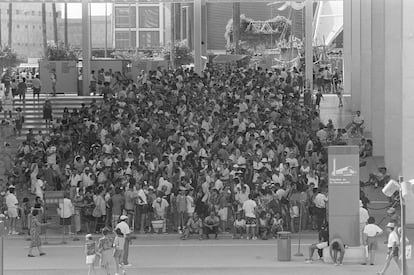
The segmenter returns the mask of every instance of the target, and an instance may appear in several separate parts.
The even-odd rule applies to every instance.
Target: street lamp
[[[404,198],[407,194],[408,190],[408,184],[411,184],[412,180],[409,182],[403,182],[403,176],[399,176],[398,182],[392,179],[386,184],[382,190],[383,194],[390,198],[397,190],[399,192],[401,211],[401,268],[401,275],[408,275],[407,267],[406,262],[406,234],[405,230],[406,224],[406,208]]]

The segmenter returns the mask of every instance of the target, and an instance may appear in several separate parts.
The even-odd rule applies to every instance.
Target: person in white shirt
[[[284,184],[285,178],[284,176],[281,172],[280,174],[280,169],[278,168],[275,169],[275,174],[272,175],[272,182],[276,184],[277,183],[281,186],[283,186],[283,182]]]
[[[9,186],[7,195],[5,196],[5,200],[7,208],[7,213],[10,220],[9,227],[9,234],[12,235],[17,235],[18,233],[16,230],[16,220],[18,216],[18,201],[14,193],[15,193],[15,188],[13,185]]]
[[[256,222],[257,224],[256,218],[256,214],[257,206],[256,201],[252,200],[252,196],[250,193],[248,196],[248,200],[243,203],[242,209],[244,212],[246,223],[246,229],[247,239],[253,239],[253,240],[257,239],[256,234]]]
[[[143,188],[142,184],[138,184],[137,187],[138,191],[137,192],[137,200],[138,210],[140,217],[140,233],[143,234],[145,233],[146,220],[147,220],[148,207],[147,196],[145,191]]]
[[[37,179],[35,183],[35,192],[36,196],[40,197],[42,201],[44,199],[43,194],[44,187],[44,183],[43,180],[42,180],[40,175],[37,175]]]
[[[129,236],[130,238],[131,231],[127,221],[129,216],[123,215],[120,217],[120,221],[117,225],[115,229],[119,228],[124,236],[125,239],[123,251],[123,260],[122,264],[125,266],[131,266],[128,261],[129,250],[130,240]]]
[[[364,241],[364,229],[367,224],[369,218],[369,214],[367,210],[363,206],[363,204],[361,200],[359,202],[360,205],[359,209],[360,227],[360,243],[362,244]]]
[[[318,189],[318,193],[315,197],[313,201],[314,205],[315,203],[315,208],[317,219],[317,225],[319,231],[324,223],[325,223],[326,219],[326,204],[328,200],[328,198],[323,194],[321,189]]]
[[[360,132],[361,136],[363,132],[364,117],[362,116],[360,111],[356,111],[356,115],[353,117],[352,124],[355,129]]]
[[[74,213],[74,207],[71,201],[68,197],[68,194],[64,194],[64,199],[59,201],[58,213],[60,217],[60,225],[62,225],[64,230],[64,234],[66,234],[66,228],[68,233],[68,234],[72,234],[71,231],[71,220],[72,216]]]
[[[369,217],[368,219],[368,223],[364,228],[363,232],[364,236],[364,240],[363,245],[367,247],[368,254],[366,259],[366,263],[362,263],[365,265],[369,263],[370,265],[374,265],[375,255],[376,249],[377,251],[378,245],[377,236],[382,235],[383,231],[380,227],[375,224],[375,218],[373,217]]]
[[[396,227],[394,223],[388,223],[387,226],[387,230],[389,233],[387,245],[388,249],[386,260],[386,261],[383,268],[380,272],[377,272],[378,275],[384,275],[387,270],[389,267],[391,261],[393,258],[398,267],[401,272],[401,262],[399,257],[399,253],[400,239],[397,232],[396,231]]]

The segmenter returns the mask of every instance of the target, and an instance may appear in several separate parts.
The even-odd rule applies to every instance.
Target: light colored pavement
[[[145,238],[134,240],[130,250],[130,260],[132,267],[127,268],[127,274],[201,274],[276,274],[303,275],[312,274],[329,275],[333,274],[340,275],[376,274],[385,258],[385,248],[381,241],[380,249],[377,255],[377,264],[373,266],[364,266],[357,264],[347,264],[337,267],[317,261],[311,264],[305,264],[305,257],[292,257],[292,262],[278,262],[276,240],[261,241],[231,240],[215,240],[201,241],[195,240],[181,241],[170,237],[160,240],[153,240]],[[28,258],[27,253],[28,242],[21,239],[15,239],[5,241],[5,275],[74,275],[87,274],[84,255],[83,242],[71,242],[66,245],[58,246],[43,246],[47,255],[42,257]],[[307,247],[314,239],[307,236],[303,241],[302,252],[307,256]],[[292,240],[292,256],[297,251],[297,240]],[[396,266],[392,265],[389,270],[388,274],[398,274]],[[409,269],[414,271],[414,262],[409,260]],[[103,270],[97,268],[97,274],[105,274]],[[114,275],[114,263],[110,267]],[[411,231],[409,236],[414,237]]]
[[[351,99],[350,95],[343,95],[343,107],[341,108],[338,107],[338,97],[333,94],[325,94],[321,102],[320,113],[320,117],[322,122],[326,124],[330,118],[332,120],[335,128],[345,128],[352,120],[353,115],[351,108]],[[361,114],[364,115],[363,111],[361,111]]]

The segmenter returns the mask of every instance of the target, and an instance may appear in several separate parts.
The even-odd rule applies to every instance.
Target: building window
[[[118,28],[135,28],[136,26],[136,8],[134,7],[115,7],[115,27]]]
[[[143,7],[139,7],[139,28],[159,28],[160,26],[160,22],[159,18],[160,13],[159,6],[141,6]]]
[[[20,28],[20,25],[18,24],[17,23],[16,28]]]
[[[120,49],[127,49],[136,48],[136,32],[134,31],[128,32],[130,31],[116,31],[115,36],[115,48]]]
[[[28,29],[28,25],[25,25],[25,29]]]
[[[35,29],[35,25],[31,26],[34,28],[32,29]]]
[[[16,10],[16,15],[19,15],[20,14],[20,10],[16,9],[15,12]]]
[[[160,35],[159,31],[139,31],[139,47],[142,48],[155,48],[160,46]]]
[[[35,11],[33,11],[31,12],[32,16],[35,16]]]

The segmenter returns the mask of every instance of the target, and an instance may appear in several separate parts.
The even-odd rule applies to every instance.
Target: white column
[[[402,160],[402,137],[403,133],[402,122],[402,108],[403,104],[402,99],[402,56],[401,52],[402,46],[402,18],[401,0],[385,0],[385,76],[385,80],[384,84],[385,90],[385,118],[384,123],[385,155],[385,163],[394,179],[401,174]]]
[[[350,0],[346,1],[343,1],[343,30],[344,28],[343,35],[343,59],[344,63],[343,68],[344,94],[351,94],[351,89],[352,69],[351,65],[352,63],[351,52],[352,54],[351,47],[351,34],[352,30],[351,26],[352,18],[352,2]]]
[[[371,7],[372,12],[371,37],[372,54],[371,63],[371,119],[371,129],[373,140],[373,156],[384,156],[384,117],[385,99],[384,101],[385,93],[384,85],[385,57],[385,31],[384,33],[385,25],[385,0],[374,0]]]
[[[306,0],[305,7],[305,74],[306,82],[309,82],[310,86],[309,87],[312,91],[313,89],[313,46],[312,48],[313,40],[313,1],[311,0]]]
[[[361,107],[361,111],[365,119],[365,126],[367,131],[372,131],[372,115],[371,92],[371,66],[372,52],[371,35],[372,31],[371,26],[371,0],[362,0],[360,4],[361,4],[360,15],[361,20],[360,24],[361,28],[361,37],[360,41],[361,45],[360,74],[360,81]]]
[[[198,74],[200,75],[202,70],[202,58],[201,60],[202,47],[201,43],[202,39],[202,6],[202,1],[204,0],[195,0],[194,3],[194,27],[193,36],[194,46],[193,44],[194,50],[194,71]]]
[[[82,77],[83,83],[82,87],[83,87],[82,95],[89,95],[90,73],[90,60],[91,56],[90,41],[90,31],[89,8],[89,0],[82,0],[82,58],[83,56],[82,65]]]
[[[361,77],[360,73],[361,67],[361,2],[365,0],[352,0],[351,9],[352,13],[351,32],[351,62],[352,60],[351,68],[352,72],[351,79],[351,93],[352,111],[356,111],[361,109]],[[365,114],[363,111],[362,113],[364,116]]]
[[[403,0],[402,3],[402,131],[402,174],[406,180],[414,179],[414,171],[413,167],[414,163],[414,148],[413,144],[414,138],[414,95],[413,91],[414,85],[414,19],[414,1],[410,0]]]

